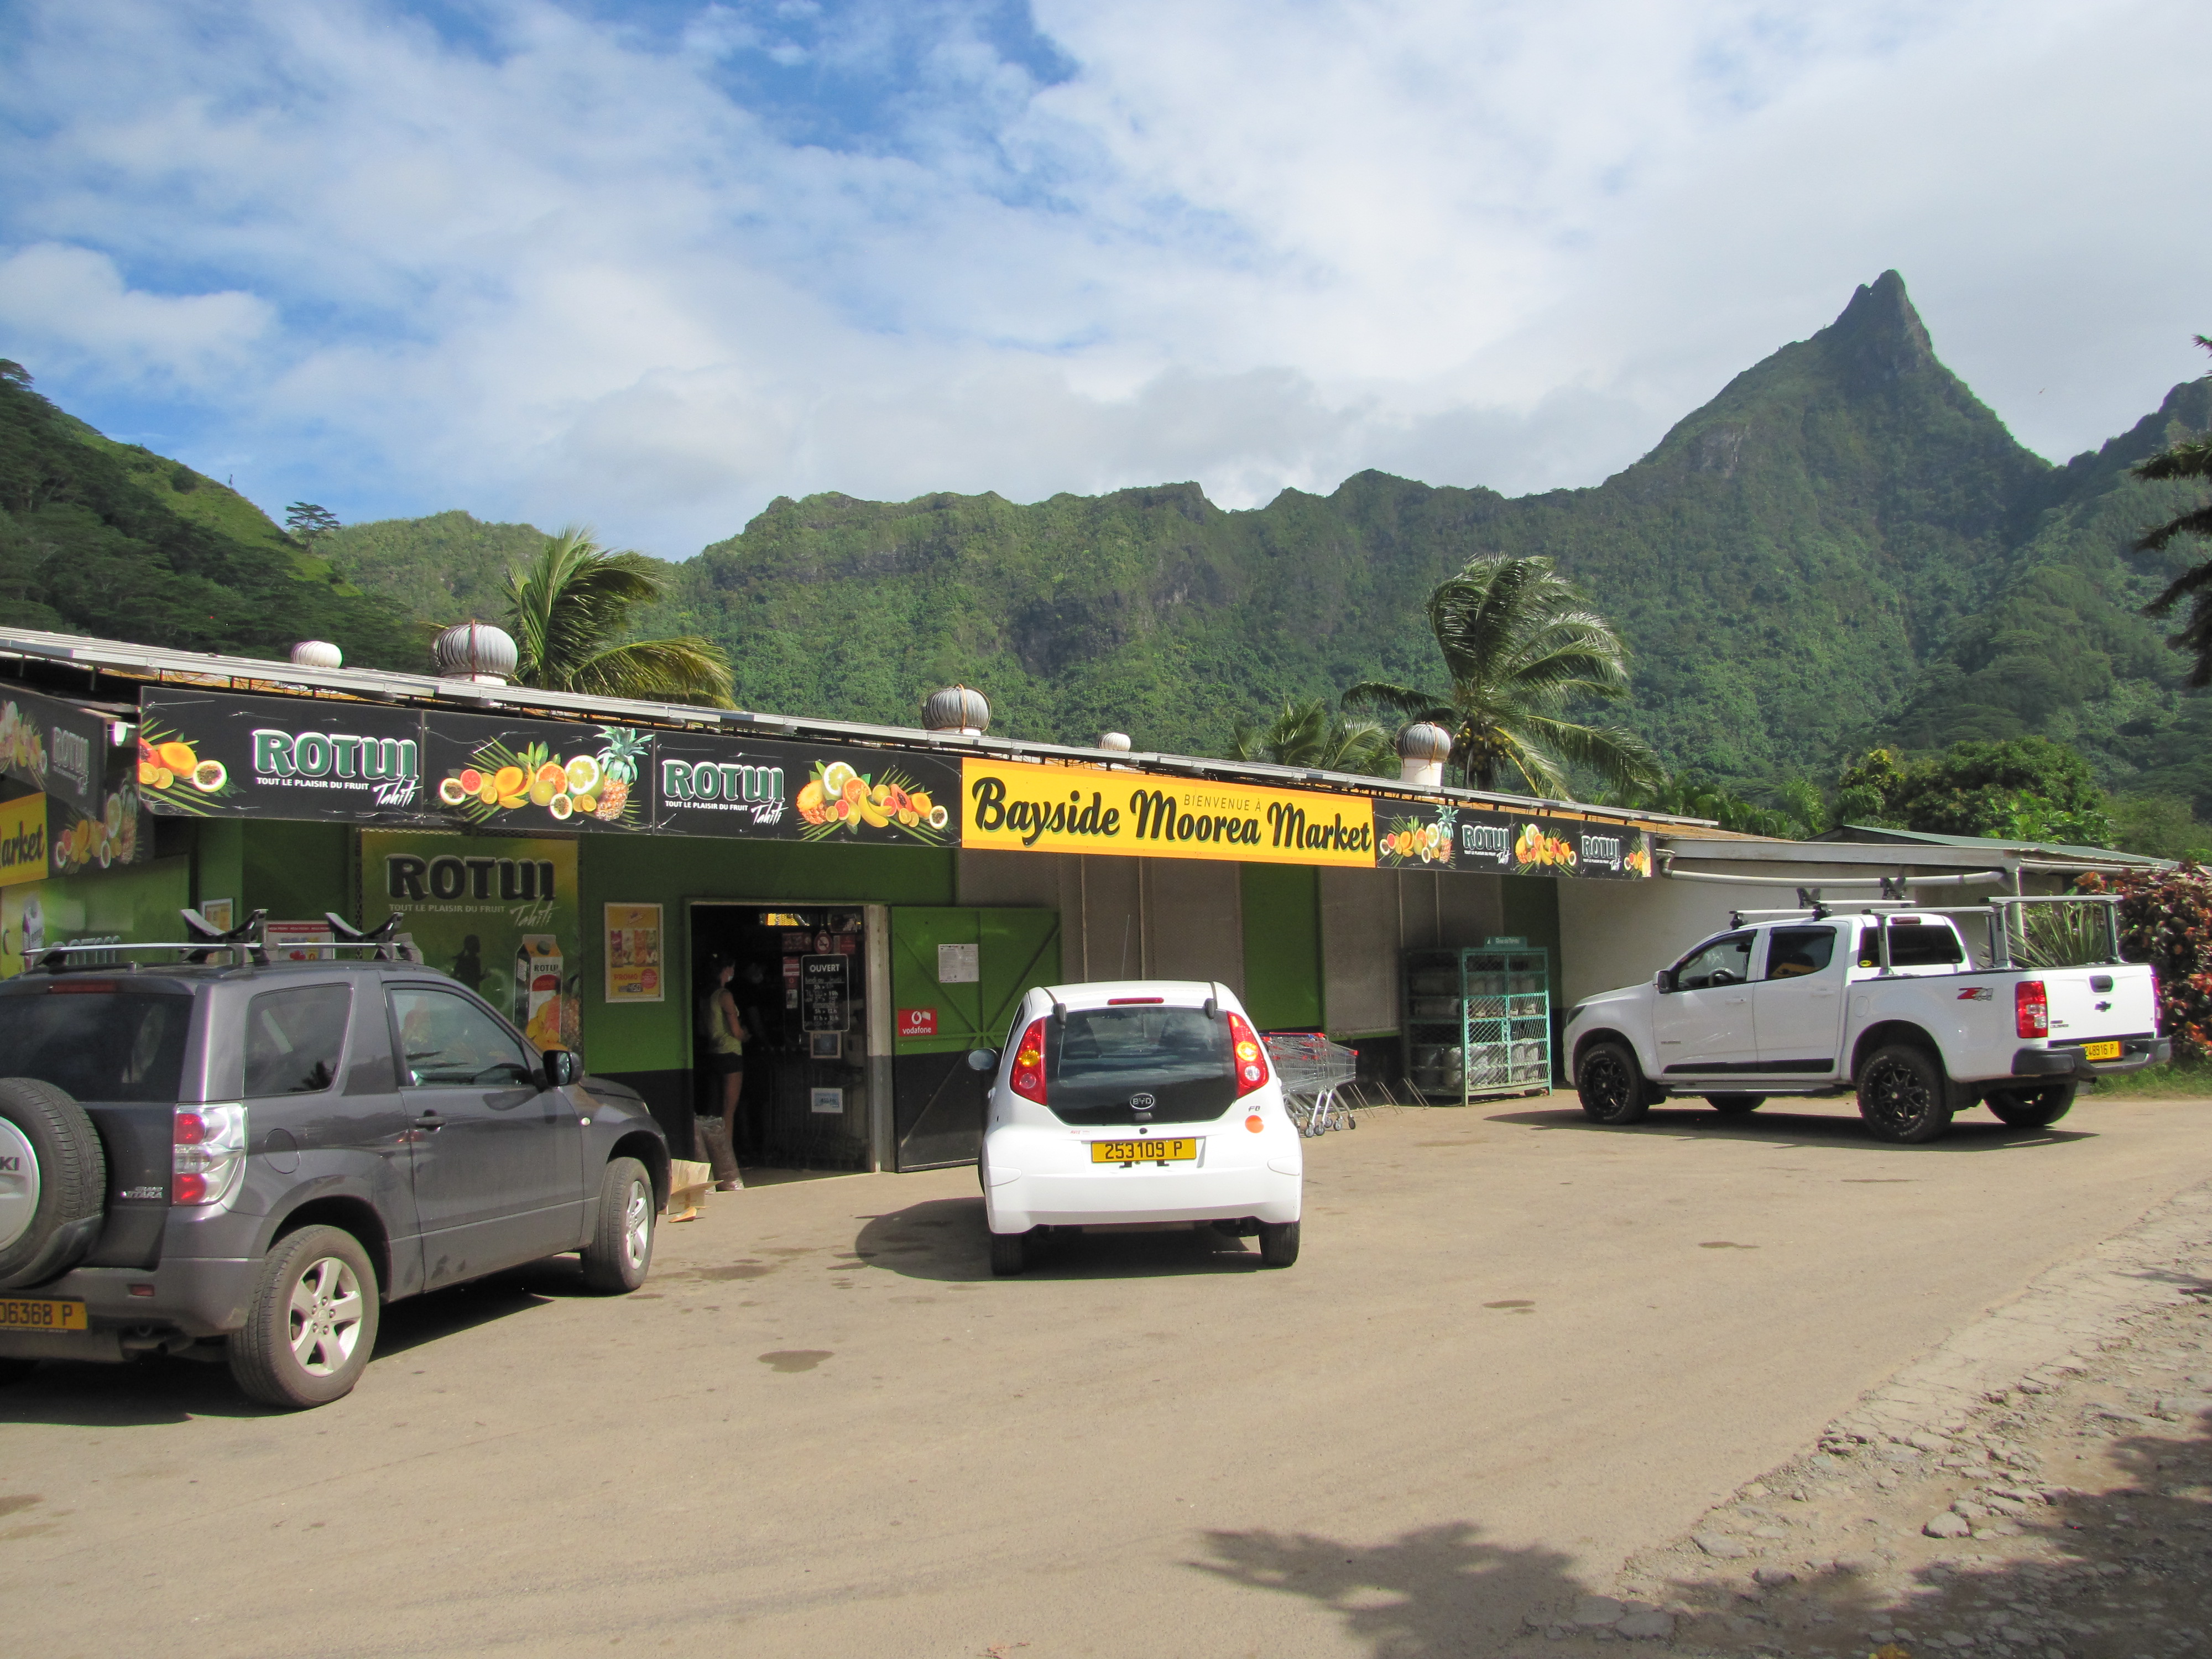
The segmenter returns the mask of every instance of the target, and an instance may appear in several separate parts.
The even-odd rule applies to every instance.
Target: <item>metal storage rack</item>
[[[1553,1075],[1548,951],[1538,946],[1486,946],[1411,950],[1405,954],[1402,984],[1407,1080],[1415,1092],[1430,1098],[1448,1097],[1463,1104],[1485,1097],[1548,1092]]]

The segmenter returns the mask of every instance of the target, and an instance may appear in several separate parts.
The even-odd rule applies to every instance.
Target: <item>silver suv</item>
[[[0,1381],[22,1376],[40,1359],[124,1360],[156,1351],[227,1359],[238,1384],[257,1401],[288,1407],[320,1405],[348,1393],[369,1362],[382,1304],[562,1252],[580,1251],[586,1283],[601,1292],[626,1292],[644,1282],[670,1173],[666,1139],[634,1091],[584,1075],[572,1052],[535,1053],[507,1020],[458,982],[420,964],[389,960],[257,963],[241,949],[241,965],[45,966],[0,984]]]

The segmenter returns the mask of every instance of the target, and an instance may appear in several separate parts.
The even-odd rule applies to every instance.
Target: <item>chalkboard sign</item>
[[[807,956],[801,959],[801,998],[802,1029],[807,1031],[844,1031],[849,1029],[849,957],[841,955]]]

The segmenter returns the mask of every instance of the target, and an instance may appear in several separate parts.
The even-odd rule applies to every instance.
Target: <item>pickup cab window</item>
[[[1674,988],[1680,992],[1745,982],[1749,977],[1753,933],[1746,932],[1710,941],[1678,964],[1673,974]]]
[[[1893,918],[1889,929],[1889,953],[1891,966],[1902,968],[1958,965],[1963,962],[1964,953],[1958,937],[1948,926],[1923,923],[1917,918]],[[1867,927],[1861,930],[1857,964],[1862,968],[1874,968],[1880,964],[1879,927]]]
[[[1771,935],[1765,973],[1766,980],[1778,980],[1816,975],[1825,971],[1832,961],[1836,934],[1833,926],[1816,927],[1777,927]]]

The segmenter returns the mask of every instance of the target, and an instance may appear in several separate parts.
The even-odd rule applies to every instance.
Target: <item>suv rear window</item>
[[[302,987],[257,994],[252,998],[247,1016],[243,1094],[249,1098],[325,1091],[336,1082],[352,997],[349,986],[335,984]]]
[[[0,1054],[8,1073],[46,1081],[82,1102],[169,1103],[176,1100],[192,1013],[191,996],[84,988],[63,978],[43,993],[0,997]]]
[[[1959,939],[1949,926],[1893,919],[1889,930],[1890,963],[1894,967],[1955,965],[1963,962],[1963,951]],[[1862,930],[1858,965],[1865,968],[1879,964],[1879,928],[1869,927]]]
[[[1236,1098],[1228,1022],[1195,1008],[1151,1006],[1069,1011],[1064,1024],[1047,1020],[1047,1096],[1050,1109],[1064,1121],[1075,1124],[1127,1123],[1133,1121],[1132,1097],[1141,1092],[1153,1096],[1152,1122],[1200,1122],[1220,1116]]]

